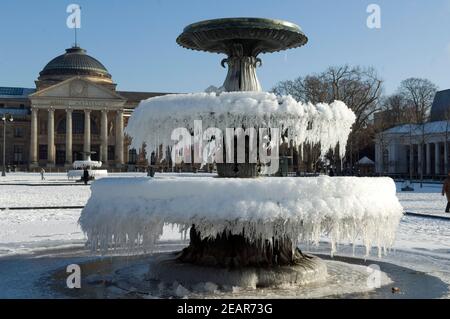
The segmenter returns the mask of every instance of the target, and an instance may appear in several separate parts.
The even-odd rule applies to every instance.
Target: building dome
[[[446,121],[450,119],[450,89],[447,90],[439,91],[438,91],[435,96],[431,109],[431,120],[432,122],[441,121]]]
[[[80,76],[88,78],[93,81],[101,84],[105,84],[109,85],[113,84],[111,76],[105,66],[99,61],[86,53],[86,50],[79,47],[74,47],[66,49],[66,53],[58,56],[51,60],[43,69],[39,74],[38,82],[36,81],[37,88],[40,89],[50,86],[75,76]]]

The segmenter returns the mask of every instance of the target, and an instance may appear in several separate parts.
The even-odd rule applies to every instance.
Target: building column
[[[448,163],[448,143],[446,140],[444,143],[444,168],[445,172],[444,172],[447,176],[449,168]]]
[[[90,116],[91,110],[84,110],[84,142],[83,151],[86,153],[90,152],[91,150],[91,120]],[[85,159],[87,159],[87,156],[85,153],[84,158]]]
[[[435,175],[439,175],[440,173],[440,148],[439,143],[435,143]]]
[[[418,157],[417,170],[419,177],[421,177],[423,173],[423,144],[418,144]]]
[[[47,162],[47,166],[51,167],[55,165],[55,155],[54,134],[54,114],[55,110],[53,108],[49,108],[51,109],[48,109],[48,116],[47,127],[48,133],[47,131],[48,138],[47,147],[48,155]]]
[[[410,175],[414,175],[415,171],[414,170],[414,144],[410,144],[410,154],[409,163]]]
[[[426,145],[426,175],[431,176],[431,145],[432,144],[428,143]]]
[[[116,164],[119,168],[120,167],[124,164],[124,143],[123,114],[123,110],[118,110],[116,116],[116,141],[115,150]]]
[[[382,164],[380,156],[380,152],[381,146],[378,140],[378,138],[375,142],[375,171],[377,174],[381,173],[381,169],[379,168],[383,165]]]
[[[31,131],[30,152],[30,162],[31,166],[38,166],[38,132],[37,128],[38,124],[38,109],[32,106],[31,111]]]
[[[66,165],[71,165],[73,161],[72,154],[72,109],[66,109],[66,161]]]
[[[104,167],[108,165],[108,113],[106,109],[101,111],[101,153],[100,159],[102,162]]]

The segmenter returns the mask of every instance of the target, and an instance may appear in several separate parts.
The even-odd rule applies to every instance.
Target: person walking
[[[83,175],[84,184],[87,185],[89,180],[89,172],[87,168],[84,168]]]
[[[40,175],[41,175],[41,179],[42,181],[45,180],[45,172],[44,168],[41,168]]]
[[[329,172],[329,174],[327,174],[331,177],[334,177],[335,175],[335,173],[333,167],[330,167]]]
[[[448,203],[447,204],[445,211],[446,213],[450,213],[450,172],[449,172],[447,177],[444,181],[444,183],[442,189],[442,196],[446,195]]]

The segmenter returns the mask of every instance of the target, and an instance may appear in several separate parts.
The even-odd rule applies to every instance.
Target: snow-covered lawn
[[[21,253],[28,253],[41,250],[53,248],[60,248],[66,246],[84,245],[84,236],[78,226],[77,221],[81,212],[79,209],[52,210],[10,210],[0,211],[0,256]]]
[[[441,195],[442,184],[434,183],[423,184],[422,189],[419,183],[414,183],[414,192],[401,192],[402,183],[397,183],[397,195],[406,212],[446,216],[450,218],[450,214],[445,214],[445,209],[447,202],[446,197]]]
[[[82,209],[35,209],[19,210],[7,209],[0,211],[0,256],[25,253],[48,249],[83,245],[86,239],[78,224],[78,220]],[[90,187],[67,179],[66,173],[45,173],[46,179],[42,181],[39,173],[11,173],[4,177],[0,177],[0,208],[29,207],[78,206],[84,206],[91,195]],[[113,173],[108,177],[126,177],[130,178],[146,176],[144,173]],[[168,227],[163,239],[179,239],[180,235]],[[208,174],[197,174],[204,176]]]
[[[59,247],[67,245],[81,245],[84,241],[84,237],[77,223],[81,209],[53,209],[41,210],[37,209],[19,210],[0,210],[0,256],[21,253],[26,253],[38,250]],[[71,182],[74,186],[53,185],[67,183],[67,178],[65,174],[50,173],[46,175],[46,181],[41,181],[40,174],[27,173],[12,173],[0,179],[0,208],[29,207],[58,206],[84,206],[90,195],[90,187]],[[31,184],[29,185],[13,185],[15,184]],[[42,186],[29,186],[34,184]]]

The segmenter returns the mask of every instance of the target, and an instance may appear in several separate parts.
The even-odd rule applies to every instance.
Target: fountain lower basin
[[[170,224],[177,226],[185,236],[193,224],[196,228],[200,239],[213,239],[225,232],[230,235],[243,235],[248,242],[262,247],[268,243],[289,240],[293,251],[299,243],[318,243],[322,236],[327,236],[331,242],[331,253],[335,252],[337,243],[362,241],[368,255],[371,247],[378,247],[379,255],[393,244],[396,229],[403,214],[403,210],[396,196],[395,185],[391,178],[318,177],[314,178],[268,178],[244,179],[201,177],[169,177],[150,178],[104,178],[93,183],[91,196],[81,215],[79,222],[88,239],[90,247],[94,250],[101,250],[105,253],[116,248],[143,249],[151,252],[165,225]]]
[[[327,268],[325,263],[317,257],[309,256],[295,265],[274,267],[248,267],[231,269],[227,268],[208,267],[194,264],[181,262],[178,258],[178,253],[158,254],[150,264],[148,276],[148,280],[157,280],[167,283],[178,282],[188,289],[202,283],[209,282],[221,287],[259,288],[272,287],[277,287],[285,285],[292,285],[301,286],[326,281],[327,277]]]

